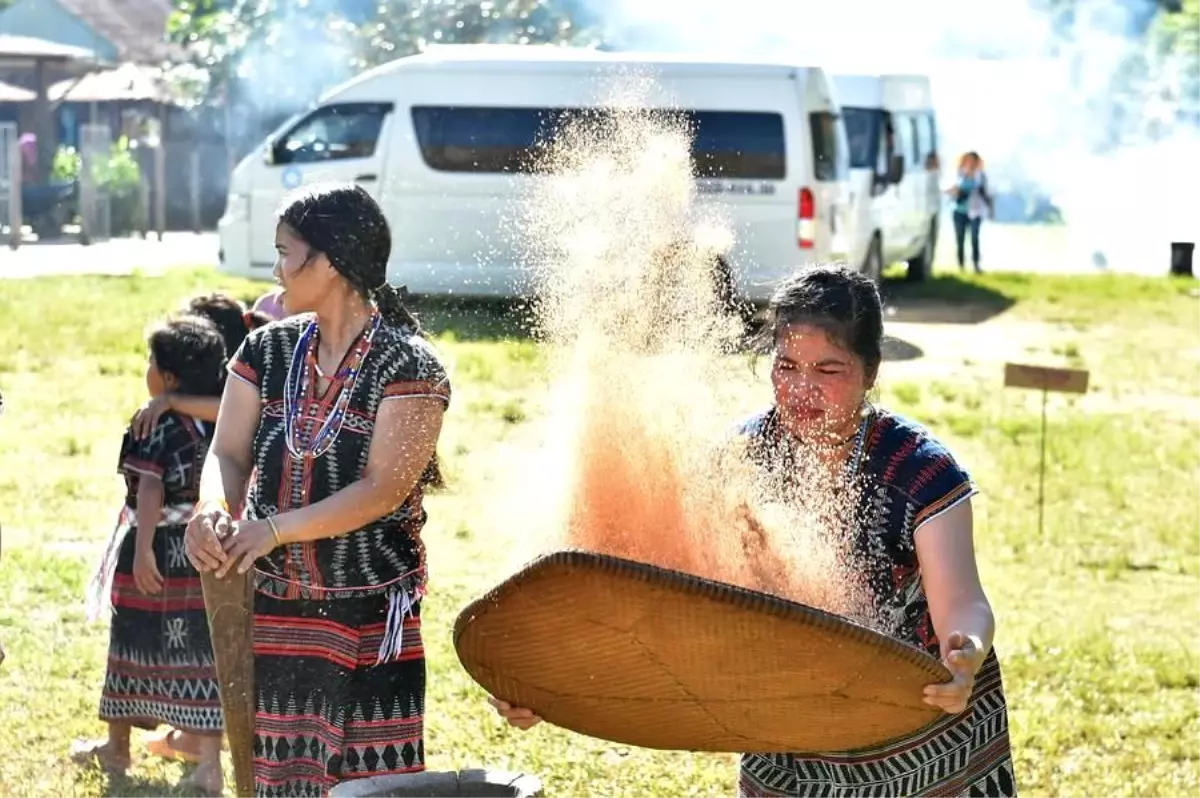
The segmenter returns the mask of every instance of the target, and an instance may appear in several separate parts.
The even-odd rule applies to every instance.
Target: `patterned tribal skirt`
[[[1000,668],[994,652],[990,652],[978,674],[970,706],[962,715],[950,716],[909,738],[872,750],[818,756],[783,754],[749,754],[743,755],[737,793],[746,798],[773,796],[820,796],[824,798],[919,796],[1017,796]]]
[[[255,595],[255,671],[257,706],[254,744],[256,789],[259,796],[324,796],[339,780],[424,771],[423,719],[426,671],[418,601],[404,619],[400,655],[377,665],[388,618],[389,602],[386,596],[328,600],[278,599],[257,591]]]
[[[165,524],[157,527],[154,544],[156,563],[163,580],[163,589],[156,595],[143,595],[136,587],[132,573],[136,546],[136,527],[125,525],[112,578],[111,598],[112,612],[107,670],[100,706],[101,720],[127,723],[150,730],[165,723],[184,731],[205,734],[221,734],[223,725],[211,643],[200,577],[184,553],[185,524]]]

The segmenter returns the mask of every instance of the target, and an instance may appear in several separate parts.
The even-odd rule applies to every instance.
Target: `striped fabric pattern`
[[[991,651],[979,671],[969,706],[963,714],[946,716],[933,727],[883,747],[850,753],[828,752],[790,752],[743,755],[738,783],[739,796],[819,796],[823,798],[891,796],[1016,796],[1016,791],[1001,670],[996,653]],[[914,538],[921,527],[976,494],[976,486],[949,451],[921,425],[883,410],[871,410],[866,449],[858,472],[859,492],[854,543],[864,563],[882,631],[940,658],[940,647],[922,585]],[[776,413],[772,410],[749,419],[739,430],[748,440],[751,457],[764,468],[779,468],[785,438]]]
[[[211,439],[211,427],[171,412],[163,416],[149,437],[137,442],[127,430],[122,446],[119,468],[126,481],[126,499],[115,535],[119,541],[111,587],[111,623],[107,666],[99,713],[103,720],[126,722],[149,730],[166,723],[181,730],[204,734],[221,733],[223,724],[210,637],[200,576],[187,559],[184,544],[186,524],[197,497],[200,473]],[[162,480],[165,500],[153,541],[154,557],[163,581],[160,593],[147,595],[137,589],[132,571],[136,552],[136,509],[139,484],[146,478]]]
[[[422,771],[425,767],[424,738],[425,659],[419,612],[425,587],[425,549],[420,537],[426,518],[420,484],[387,515],[338,537],[281,547],[257,562],[255,606],[255,777],[258,796],[324,796],[337,782],[362,777]],[[428,343],[409,328],[381,325],[354,384],[340,431],[329,449],[320,458],[293,456],[284,443],[284,386],[294,350],[310,317],[300,315],[252,331],[231,362],[228,372],[258,390],[263,410],[254,443],[255,477],[248,492],[246,516],[264,518],[323,500],[359,480],[366,466],[378,412],[382,402],[429,395],[449,404],[451,388],[444,368]],[[326,419],[343,384],[339,375],[324,394],[304,398],[299,423],[309,435]]]
[[[256,600],[255,631],[255,659],[257,703],[254,746],[257,793],[261,796],[324,796],[334,784],[348,779],[424,771],[423,729],[425,665],[419,607],[404,622],[404,646],[400,657],[375,665],[388,609],[383,596],[338,601],[281,600],[259,595]]]

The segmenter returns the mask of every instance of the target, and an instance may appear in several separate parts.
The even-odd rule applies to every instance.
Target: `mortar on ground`
[[[469,769],[458,771],[388,775],[344,782],[330,789],[329,798],[402,798],[406,796],[421,796],[425,798],[439,798],[455,796],[471,796],[475,798],[536,798],[542,796],[542,783],[537,777],[527,774],[479,769]]]

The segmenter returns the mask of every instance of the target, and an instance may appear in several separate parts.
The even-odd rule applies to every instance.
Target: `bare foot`
[[[219,763],[205,763],[198,766],[194,772],[179,782],[180,788],[197,792],[209,798],[216,798],[222,795],[224,786],[222,770]]]
[[[123,749],[110,740],[94,741],[77,741],[71,748],[71,760],[78,764],[85,765],[93,761],[99,763],[104,770],[114,774],[125,774],[131,766],[131,757],[127,748]]]
[[[171,729],[165,735],[147,740],[146,749],[152,755],[166,759],[178,759],[190,763],[199,763],[201,760],[198,739],[177,729]]]

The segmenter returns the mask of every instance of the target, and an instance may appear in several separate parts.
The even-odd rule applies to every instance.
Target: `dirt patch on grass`
[[[1196,396],[1169,392],[1131,379],[1113,379],[1111,362],[1107,364],[1109,373],[1103,383],[1096,379],[1097,365],[1106,356],[1098,336],[1075,326],[1014,318],[1006,313],[978,323],[962,323],[899,321],[894,317],[885,323],[886,334],[884,380],[890,382],[929,382],[948,379],[981,380],[1001,386],[1004,363],[1013,362],[1054,367],[1087,369],[1093,371],[1093,382],[1088,394],[1079,398],[1077,406],[1084,411],[1113,413],[1130,412],[1173,413],[1184,419],[1200,422],[1200,403]],[[972,312],[964,307],[960,311],[966,318]]]

